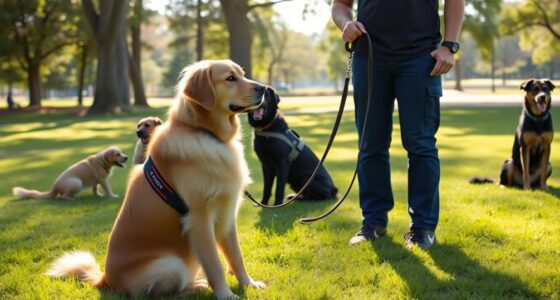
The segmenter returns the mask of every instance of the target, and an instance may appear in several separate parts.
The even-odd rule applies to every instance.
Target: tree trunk
[[[491,56],[491,89],[492,93],[494,93],[496,92],[495,83],[495,68],[496,70],[495,63],[495,57],[493,48],[492,47]]]
[[[461,63],[460,59],[456,59],[454,67],[455,71],[455,87],[454,89],[458,91],[463,91],[462,85],[461,84],[462,76],[461,67]]]
[[[203,19],[201,15],[202,7],[202,0],[197,0],[197,26],[196,43],[196,47],[197,59],[198,61],[202,60],[204,56],[203,54],[204,36],[203,23]]]
[[[274,73],[273,75],[274,66],[276,63],[275,59],[274,61],[273,59],[269,64],[267,69],[268,77],[268,81],[267,79],[268,85],[273,86],[273,81]]]
[[[98,66],[97,71],[94,97],[94,101],[88,112],[91,114],[115,112],[120,103],[117,91],[116,70],[115,66],[117,65],[116,44],[109,46],[105,46],[99,45],[97,52]]]
[[[251,46],[252,42],[251,35],[251,25],[247,15],[249,9],[247,0],[220,0],[224,13],[229,34],[229,38],[230,56],[232,60],[240,65],[244,70],[247,77],[251,78],[252,74],[251,59]]]
[[[131,80],[134,93],[134,106],[149,107],[146,97],[143,82],[141,64],[141,22],[138,22],[131,26],[131,47],[132,55],[131,57],[127,50],[127,57],[129,61],[129,68],[130,80]],[[141,16],[143,8],[142,0],[137,0],[135,10],[136,17],[141,19]]]
[[[83,104],[83,92],[84,84],[85,72],[87,61],[87,45],[83,44],[81,45],[82,53],[80,61],[80,66],[78,84],[78,106],[82,106]]]
[[[129,68],[130,77],[132,85],[134,92],[135,101],[134,102],[134,106],[141,107],[149,107],[146,97],[140,70],[136,64],[134,58],[130,57]]]
[[[117,94],[121,105],[124,110],[130,110],[130,87],[129,64],[129,57],[128,44],[126,38],[126,29],[124,23],[118,35],[119,35],[118,40],[117,38],[116,53],[117,58],[115,67],[117,83]]]
[[[41,106],[41,96],[42,88],[41,84],[40,67],[40,63],[32,61],[33,62],[29,62],[28,71],[28,77],[29,93],[30,101],[29,106],[32,107],[37,106]]]
[[[86,16],[94,33],[97,49],[98,65],[96,77],[96,83],[94,101],[87,114],[108,113],[114,112],[120,107],[126,109],[130,108],[128,54],[128,47],[126,39],[126,33],[125,22],[128,5],[128,1],[99,0],[99,13],[98,15],[91,0],[82,0]]]

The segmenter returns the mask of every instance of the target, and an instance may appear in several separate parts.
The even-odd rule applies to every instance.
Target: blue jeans
[[[362,145],[359,157],[358,174],[360,204],[363,216],[363,223],[386,226],[388,222],[388,212],[394,207],[394,201],[391,184],[389,152],[393,123],[394,100],[397,99],[402,142],[408,156],[408,210],[412,220],[410,228],[435,230],[439,216],[439,195],[440,165],[435,135],[439,127],[440,115],[439,99],[442,95],[441,76],[430,76],[430,72],[435,64],[435,60],[429,54],[418,58],[407,60],[395,60],[375,59],[373,63],[372,97],[366,123],[366,132],[361,135],[366,117],[368,73],[367,59],[354,58],[352,62],[356,125]]]

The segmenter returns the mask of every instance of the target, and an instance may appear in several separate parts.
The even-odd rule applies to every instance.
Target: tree
[[[243,67],[247,77],[252,77],[251,51],[252,37],[251,22],[248,15],[251,10],[261,7],[267,7],[281,2],[292,1],[290,0],[281,0],[249,4],[249,0],[220,0],[223,10],[229,34],[229,46],[231,59]]]
[[[128,109],[130,105],[128,66],[129,58],[128,48],[126,38],[125,18],[128,6],[128,1],[100,0],[98,12],[91,0],[82,0],[84,11],[91,28],[96,41],[97,59],[97,73],[96,77],[94,101],[88,112],[92,114],[114,112],[120,108]]]
[[[494,39],[498,36],[497,23],[497,18],[499,15],[501,0],[467,0],[466,3],[467,8],[463,25],[463,31],[469,32],[478,45],[478,49],[483,60],[491,63],[492,67],[491,70],[493,80],[494,77],[494,72],[495,68],[494,63],[495,58]],[[462,90],[461,84],[460,59],[457,59],[455,68],[456,72],[456,85],[455,89]],[[492,90],[494,91],[494,85],[492,85]]]
[[[327,62],[326,69],[328,78],[333,81],[336,90],[339,91],[339,83],[342,78],[344,78],[346,69],[348,62],[347,53],[344,49],[344,42],[341,37],[340,31],[336,25],[332,22],[329,22],[326,27],[326,33],[318,47],[319,50],[327,55]]]
[[[143,0],[133,0],[132,3],[133,7],[132,12],[132,16],[129,20],[131,36],[131,54],[128,55],[129,61],[129,74],[132,82],[134,93],[134,106],[148,107],[142,75],[141,60],[141,50],[142,46],[141,37],[141,24],[148,18],[149,14],[143,9]]]
[[[0,17],[0,27],[4,28],[1,32],[6,35],[2,39],[17,49],[11,53],[21,68],[26,71],[30,99],[29,106],[40,106],[42,93],[41,74],[43,63],[47,58],[55,54],[63,48],[76,42],[76,6],[69,0],[46,0],[42,1],[34,0],[25,1],[5,0],[1,2]]]
[[[528,0],[520,4],[512,4],[505,6],[502,16],[502,21],[500,25],[500,32],[505,35],[520,34],[520,48],[531,52],[533,62],[542,64],[549,62],[551,67],[550,72],[551,78],[554,73],[553,67],[555,59],[559,59],[560,47],[560,1],[554,0]],[[533,41],[539,41],[537,44]]]

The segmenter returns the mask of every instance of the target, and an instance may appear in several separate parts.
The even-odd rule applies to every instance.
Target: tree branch
[[[40,57],[41,60],[45,58],[62,48],[66,46],[72,45],[75,44],[75,41],[69,41],[58,44],[49,50],[45,51]]]
[[[552,26],[549,19],[545,9],[543,8],[537,0],[532,0],[532,1],[537,7],[540,11],[544,19],[544,23],[545,24],[541,25],[548,29],[557,39],[560,39],[560,33],[556,32]]]
[[[263,3],[259,3],[248,6],[248,11],[250,11],[253,9],[260,7],[267,7],[272,6],[279,3],[284,2],[293,1],[291,0],[277,0],[275,1],[267,2]]]

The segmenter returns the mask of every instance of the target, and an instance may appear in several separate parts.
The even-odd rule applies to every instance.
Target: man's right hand
[[[344,25],[342,32],[342,37],[345,42],[352,43],[353,41],[364,33],[366,33],[365,26],[364,28],[363,24],[357,21],[347,21]]]

